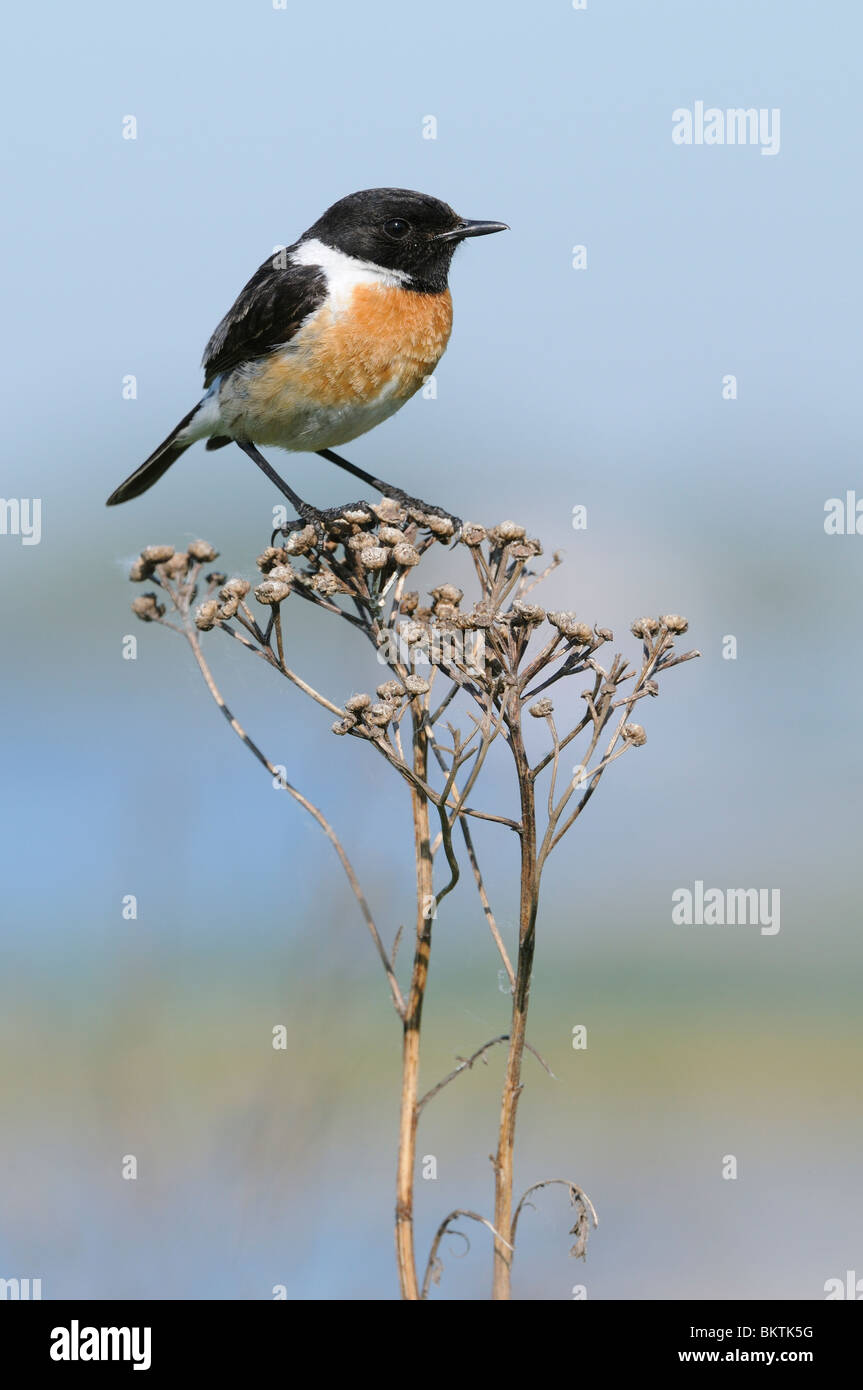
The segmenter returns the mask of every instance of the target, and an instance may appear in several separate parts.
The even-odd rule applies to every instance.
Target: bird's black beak
[[[455,228],[437,236],[435,240],[446,241],[460,240],[470,237],[481,236],[510,229],[508,225],[501,222],[461,219]]]

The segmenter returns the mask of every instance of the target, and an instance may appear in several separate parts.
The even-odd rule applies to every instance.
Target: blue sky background
[[[178,640],[130,618],[126,565],[144,543],[210,538],[229,571],[249,574],[270,529],[270,488],[237,450],[193,450],[141,501],[106,512],[103,500],[199,397],[201,347],[253,269],[347,191],[382,184],[420,188],[512,231],[462,248],[452,271],[456,323],[433,402],[419,399],[347,452],[358,463],[487,523],[514,516],[567,557],[545,599],[614,628],[619,643],[639,613],[684,611],[704,659],[676,671],[645,715],[649,744],[614,768],[548,875],[531,1029],[559,1080],[535,1073],[521,1107],[521,1185],[560,1170],[588,1188],[603,1217],[585,1269],[568,1261],[564,1201],[548,1196],[523,1242],[517,1296],[559,1300],[584,1281],[591,1297],[822,1297],[824,1280],[862,1266],[859,1164],[860,537],[824,535],[824,501],[863,486],[860,458],[860,14],[854,4],[762,3],[493,3],[272,5],[156,2],[144,7],[45,5],[10,16],[4,103],[4,496],[43,498],[42,544],[0,535],[4,611],[1,1049],[8,1112],[0,1136],[0,1277],[42,1277],[45,1296],[266,1297],[277,1282],[294,1297],[394,1297],[390,1230],[399,1034],[328,845],[231,739]],[[255,738],[335,821],[391,934],[412,908],[403,789],[376,775],[370,815],[368,755],[227,645],[213,649],[227,698]],[[505,1025],[506,1005],[479,909],[465,890],[440,928],[429,1006],[429,1081]],[[453,1086],[420,1137],[442,1174],[420,1192],[420,1245],[451,1205],[488,1207],[498,1073],[492,1067]],[[782,932],[672,927],[670,893],[693,882],[782,889]],[[673,145],[671,112],[695,103],[781,109],[781,151]],[[375,677],[365,655],[302,614],[291,641],[335,699]],[[273,455],[303,495],[323,505],[345,499],[341,476],[318,459]],[[438,1297],[485,1298],[489,1254],[477,1238],[467,1259],[450,1261]],[[514,869],[493,837],[486,848],[505,903]],[[269,1049],[272,1023],[290,1024],[290,1056]],[[120,1158],[139,1155],[138,1183],[120,1181]],[[588,1053],[568,1047],[576,1022],[590,1026]],[[741,1161],[736,1184],[718,1176],[727,1152]],[[139,896],[139,921],[121,920],[123,894]],[[738,376],[738,400],[721,399],[724,374]],[[587,270],[571,269],[572,245],[587,245]],[[121,659],[126,633],[138,636],[138,661]],[[574,505],[588,507],[587,531],[571,530]],[[738,660],[721,659],[724,635],[738,637]],[[126,374],[137,376],[137,400],[121,399]],[[124,116],[136,116],[138,139],[122,139]]]

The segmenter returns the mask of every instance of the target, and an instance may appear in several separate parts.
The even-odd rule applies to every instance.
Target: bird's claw
[[[433,525],[429,525],[429,518],[434,518],[450,524],[452,544],[456,544],[460,538],[463,526],[462,519],[442,507],[427,503],[422,499],[414,497],[395,487],[387,487],[383,495],[396,501],[408,511],[418,523],[424,526],[440,538],[443,538],[440,530]]]
[[[308,525],[313,527],[320,546],[328,539],[337,539],[339,534],[352,520],[351,513],[365,514],[372,518],[375,514],[375,508],[367,501],[361,500],[321,510],[305,504],[299,517],[289,520],[272,532],[271,546],[279,535],[285,538]],[[399,489],[389,488],[383,495],[398,503],[416,523],[424,527],[441,540],[449,540],[453,546],[460,540],[463,524],[461,519],[445,509],[409,495]]]

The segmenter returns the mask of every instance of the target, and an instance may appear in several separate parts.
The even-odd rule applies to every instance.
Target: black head
[[[315,238],[350,256],[391,270],[402,271],[411,277],[406,288],[429,291],[440,291],[446,288],[448,272],[455,249],[466,238],[508,229],[504,223],[463,219],[442,201],[414,191],[390,188],[379,188],[353,193],[333,204],[303,236],[302,241]]]

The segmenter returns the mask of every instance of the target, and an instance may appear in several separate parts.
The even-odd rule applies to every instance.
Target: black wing
[[[295,246],[273,255],[259,267],[211,336],[204,353],[205,387],[209,387],[217,376],[246,361],[262,357],[292,338],[308,315],[320,306],[326,296],[326,277],[318,267],[293,264],[290,253]]]

